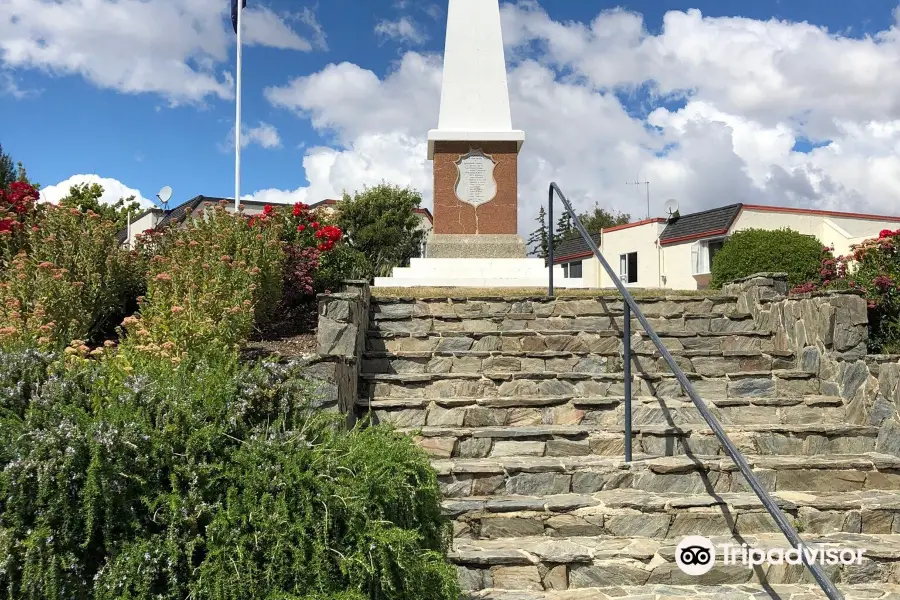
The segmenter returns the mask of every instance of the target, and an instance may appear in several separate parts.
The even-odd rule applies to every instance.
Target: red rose
[[[893,236],[895,234],[891,230],[885,229],[881,230],[879,234],[878,239],[882,239]]]
[[[315,221],[311,224],[313,228],[313,229],[318,230],[320,227],[320,223],[316,221]]]
[[[274,209],[275,208],[271,205],[266,204],[268,205],[264,205],[263,212],[264,215],[268,215],[271,214]]]
[[[297,227],[297,231],[299,232],[303,232],[305,229],[306,228],[305,225],[301,224],[300,223]]]

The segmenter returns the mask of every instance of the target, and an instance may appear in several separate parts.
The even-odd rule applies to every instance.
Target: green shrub
[[[39,353],[0,353],[0,583],[5,597],[35,600],[87,599],[240,600],[248,598],[307,600],[414,600],[457,600],[456,571],[443,560],[449,533],[440,509],[440,491],[426,455],[407,437],[379,426],[345,432],[311,403],[310,387],[294,367],[274,364],[240,367],[231,351],[176,365],[144,353],[124,360],[110,351],[99,361],[70,356],[64,366]],[[22,377],[29,382],[23,389],[11,384]]]
[[[340,244],[333,251],[321,255],[319,259],[319,266],[313,275],[314,289],[318,292],[329,290],[335,291],[340,290],[343,280],[366,279],[370,269],[366,256],[360,251],[345,244]]]
[[[11,344],[35,344],[60,350],[74,340],[98,340],[121,318],[142,287],[144,278],[144,266],[137,253],[120,250],[115,223],[101,219],[98,214],[48,205],[28,228],[22,230],[23,239],[17,254],[9,259],[0,276],[0,343],[7,346]]]
[[[777,230],[748,229],[737,232],[730,237],[713,259],[711,287],[717,289],[737,279],[761,272],[782,272],[788,274],[788,282],[791,287],[810,281],[818,280],[821,262],[825,251],[822,244],[815,238],[786,228]]]
[[[421,243],[426,234],[421,228],[420,218],[415,211],[421,204],[421,195],[413,189],[383,183],[371,188],[365,188],[352,197],[345,193],[340,205],[337,220],[339,226],[349,237],[350,245],[364,255],[369,266],[367,277],[389,276],[394,267],[406,266],[411,258],[419,256]]]
[[[153,239],[152,247],[159,252],[150,258],[146,295],[139,301],[139,314],[125,319],[123,326],[128,335],[126,342],[127,348],[159,354],[177,360],[184,359],[189,349],[198,354],[207,348],[232,347],[247,338],[255,322],[265,322],[277,307],[282,291],[282,271],[284,256],[279,238],[280,230],[276,224],[265,222],[252,224],[241,215],[230,213],[220,204],[195,215],[181,228],[168,230],[158,239]]]

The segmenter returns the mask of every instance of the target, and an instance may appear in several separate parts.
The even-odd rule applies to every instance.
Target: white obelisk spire
[[[438,129],[429,131],[428,157],[433,159],[434,141],[517,141],[520,148],[524,138],[524,132],[512,128],[506,67],[501,28],[499,0],[449,0],[448,17],[444,57],[440,111]]]

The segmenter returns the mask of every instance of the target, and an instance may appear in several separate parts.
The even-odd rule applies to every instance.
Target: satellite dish
[[[668,219],[672,219],[679,210],[678,202],[673,199],[668,199],[664,204],[663,209]]]
[[[172,195],[172,188],[169,186],[165,186],[161,188],[157,195],[157,197],[162,204],[165,209],[167,204]]]

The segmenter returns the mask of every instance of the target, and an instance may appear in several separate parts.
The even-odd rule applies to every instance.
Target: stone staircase
[[[745,543],[758,548],[787,548],[787,542],[638,324],[633,321],[633,463],[624,462],[623,312],[621,298],[373,300],[360,378],[358,410],[410,433],[432,458],[445,498],[443,508],[454,524],[453,560],[467,597],[513,600],[574,599],[788,598],[796,600],[825,597],[803,565],[718,565],[703,576],[684,575],[675,563],[675,547],[683,536],[704,535],[717,545]],[[795,356],[753,313],[740,311],[737,296],[651,298],[638,300],[642,311],[755,472],[808,543],[866,550],[862,564],[823,567],[849,598],[900,598],[900,457],[876,452],[879,426],[848,421],[847,400],[823,383],[807,355]]]

